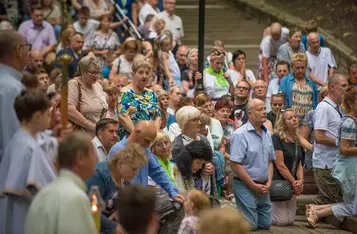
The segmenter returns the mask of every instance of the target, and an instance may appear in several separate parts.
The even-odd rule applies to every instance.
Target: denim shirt
[[[293,72],[287,76],[283,77],[281,81],[280,80],[279,90],[285,93],[286,99],[286,105],[287,107],[291,107],[292,105],[292,97],[293,87],[296,82],[295,79]],[[308,84],[312,90],[313,91],[312,95],[312,99],[313,109],[316,109],[318,102],[318,93],[317,88],[314,82],[313,82],[308,78],[305,75],[306,83],[307,84]]]
[[[146,153],[148,157],[149,163],[140,168],[137,175],[130,183],[135,183],[144,186],[148,186],[148,176],[150,176],[154,182],[161,186],[165,191],[167,191],[171,198],[177,196],[178,192],[163,168],[162,168],[157,159],[152,153],[149,148],[145,148]],[[120,142],[116,143],[111,149],[108,155],[108,160],[112,157],[114,153],[124,148],[128,143],[127,139],[123,138]]]

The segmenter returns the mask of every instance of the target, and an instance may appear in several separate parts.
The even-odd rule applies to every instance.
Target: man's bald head
[[[16,50],[14,50],[17,45],[25,44],[25,41],[21,34],[15,31],[9,30],[0,30],[0,59],[11,55]]]
[[[176,53],[176,59],[179,65],[181,66],[185,66],[186,64],[186,55],[189,49],[188,46],[182,45],[181,45],[178,49]]]
[[[29,63],[29,67],[32,69],[41,69],[43,66],[43,56],[41,52],[42,51],[36,50],[31,50],[29,54],[30,59]]]
[[[270,28],[270,32],[272,37],[273,37],[274,40],[279,40],[281,36],[282,31],[282,27],[280,23],[273,23]]]
[[[257,99],[256,98],[251,100],[250,100],[247,107],[248,114],[248,118],[250,122],[254,125],[262,125],[266,120],[266,109],[265,102],[261,101],[263,100]]]
[[[138,143],[144,147],[148,148],[153,141],[155,140],[157,133],[157,129],[155,123],[152,121],[140,121],[136,124],[135,129],[133,135],[134,133],[134,140]]]
[[[311,51],[315,53],[317,53],[319,50],[321,46],[320,45],[320,39],[319,34],[318,34],[314,32],[313,32],[309,34],[308,33],[307,40],[308,46]]]
[[[159,84],[154,84],[151,88],[152,91],[156,93],[156,92],[164,90],[162,86]]]

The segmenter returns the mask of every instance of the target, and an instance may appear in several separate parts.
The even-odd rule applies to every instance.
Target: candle
[[[96,195],[94,193],[91,198],[91,209],[95,225],[98,234],[99,232],[100,234],[100,220],[101,212],[98,206],[98,200]]]

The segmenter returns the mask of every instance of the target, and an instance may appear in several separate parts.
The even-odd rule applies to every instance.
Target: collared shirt
[[[275,160],[276,157],[271,136],[268,131],[263,125],[261,126],[262,134],[260,135],[248,119],[248,122],[236,130],[235,130],[230,139],[230,160],[237,163],[241,164],[245,169],[252,180],[257,181],[264,182],[268,180],[268,166],[269,162]],[[234,171],[233,176],[238,176]]]
[[[82,33],[84,37],[84,39],[88,38],[90,35],[98,29],[100,23],[99,22],[99,21],[93,19],[89,19],[87,22],[87,23],[83,28],[80,24],[79,21],[76,21],[73,25],[76,31]]]
[[[154,156],[149,148],[145,148],[145,150],[149,160],[148,164],[147,164],[140,168],[137,175],[131,182],[144,186],[148,186],[148,175],[159,185],[172,197],[176,196],[179,193],[164,170],[159,163],[156,157]],[[108,155],[108,160],[112,157],[114,153],[124,148],[128,143],[127,139],[123,138],[120,142],[116,143],[111,149]]]
[[[325,97],[323,101],[319,103],[314,113],[313,120],[314,127],[313,125],[314,130],[324,130],[326,136],[337,139],[338,134],[342,121],[342,111],[340,107],[329,98]],[[322,169],[329,168],[333,168],[333,165],[337,157],[338,151],[338,146],[327,146],[322,144],[318,144],[315,140],[314,144],[313,161],[313,168],[318,168]]]
[[[310,50],[306,51],[306,54],[308,62],[308,67],[310,71],[311,72],[321,80],[324,82],[328,82],[328,72],[329,68],[337,68],[337,66],[333,55],[330,49],[326,47],[321,47],[318,53],[317,54],[313,54]]]
[[[107,161],[107,154],[106,150],[97,136],[95,136],[92,140],[92,142],[97,152],[98,158],[100,162],[105,161]]]
[[[0,165],[0,233],[13,234],[20,234],[24,233],[24,228],[25,218],[33,197],[39,189],[45,187],[56,178],[56,171],[53,164],[50,159],[45,153],[36,141],[33,136],[23,130],[19,129],[8,143],[1,162]]]
[[[20,25],[18,30],[21,35],[25,38],[26,43],[28,43],[32,45],[32,50],[38,50],[42,51],[47,47],[51,45],[55,45],[58,43],[57,42],[54,30],[52,25],[45,21],[42,22],[41,26],[35,26],[32,20],[27,20]]]
[[[38,193],[32,203],[27,216],[25,228],[27,234],[46,234],[50,233],[63,234],[71,233],[82,234],[95,234],[96,232],[95,224],[90,209],[90,202],[87,194],[86,193],[86,185],[80,177],[71,171],[67,170],[62,170],[56,180]]]
[[[22,73],[9,66],[0,63],[0,72],[1,76],[0,81],[0,162],[1,162],[5,148],[9,141],[19,128],[20,124],[14,109],[14,105],[15,99],[24,88],[23,84],[21,82],[22,77]]]
[[[174,40],[178,40],[184,36],[184,33],[182,19],[178,16],[174,14],[171,17],[167,11],[163,11],[157,15],[161,16],[163,18],[166,24],[166,29],[168,29],[173,34],[173,38]]]

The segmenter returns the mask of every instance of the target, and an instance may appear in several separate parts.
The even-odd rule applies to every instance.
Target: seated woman
[[[103,211],[101,221],[101,233],[112,234],[118,226],[117,222],[111,220],[107,218],[114,212],[113,201],[118,195],[118,191],[124,187],[125,183],[131,181],[136,176],[139,169],[149,162],[144,148],[137,144],[133,143],[134,144],[129,144],[123,149],[114,154],[114,156],[110,158],[109,162],[100,162],[96,164],[96,171],[94,176],[87,180],[86,184],[88,188],[94,185],[98,186],[101,195],[106,205],[105,211]]]
[[[345,110],[347,114],[343,119],[338,137],[337,143],[339,148],[338,156],[332,171],[332,176],[339,182],[342,194],[343,194],[343,202],[335,204],[319,205],[307,205],[306,213],[308,222],[311,227],[315,228],[317,220],[330,215],[334,215],[341,223],[345,217],[351,216],[357,214],[357,209],[356,205],[357,200],[356,195],[357,167],[357,87],[349,89],[345,94],[344,101]]]
[[[302,163],[303,153],[303,149],[300,144],[298,132],[299,123],[295,111],[292,109],[282,109],[280,114],[278,116],[273,136],[272,137],[276,158],[274,165],[273,181],[276,180],[286,180],[290,182],[294,192],[293,196],[290,200],[284,201],[272,202],[272,216],[273,224],[280,226],[292,225],[295,221],[296,209],[296,196],[301,194],[303,185],[304,177]]]
[[[179,228],[181,221],[184,217],[184,212],[182,208],[177,209],[173,201],[168,194],[162,187],[157,184],[149,177],[149,185],[155,189],[156,193],[157,200],[156,205],[156,211],[160,214],[164,214],[160,219],[165,221],[161,227],[160,233],[169,233],[176,234]],[[169,177],[174,185],[176,185],[176,180],[174,176],[173,169],[173,164],[174,163],[170,162],[171,156],[171,144],[170,139],[163,131],[159,131],[156,136],[155,140],[151,144],[150,148],[153,154],[154,154],[158,161]]]
[[[217,197],[216,189],[212,182],[215,179],[211,176],[207,176],[205,169],[205,163],[210,162],[213,156],[211,148],[203,141],[194,141],[183,147],[183,148],[174,160],[174,175],[177,183],[177,187],[182,194],[186,194],[190,191],[196,189],[200,190],[214,197]]]

